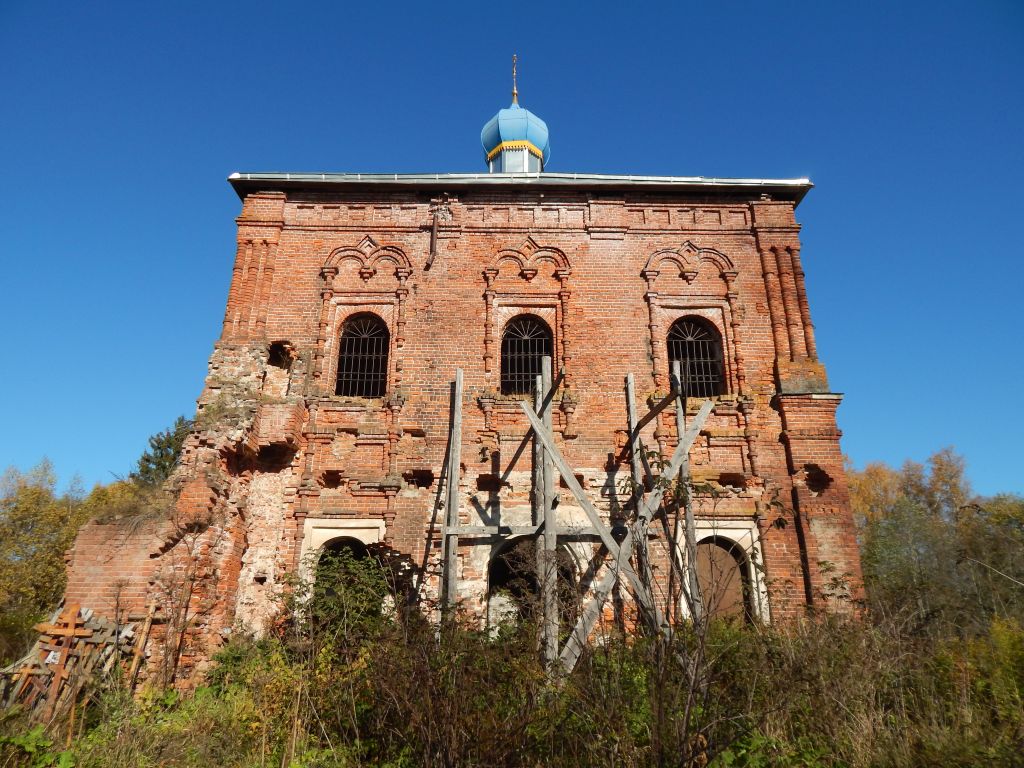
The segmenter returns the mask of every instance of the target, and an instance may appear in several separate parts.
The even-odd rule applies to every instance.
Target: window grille
[[[337,378],[336,394],[342,396],[372,398],[383,397],[386,392],[389,343],[389,332],[385,324],[380,318],[370,314],[359,314],[345,321],[340,339]]]
[[[686,397],[704,398],[722,394],[723,371],[722,360],[722,346],[720,337],[716,330],[703,321],[696,318],[686,317],[676,321],[672,326],[668,335],[668,353],[671,372],[677,360],[680,364],[683,392]]]
[[[533,392],[536,376],[541,374],[541,361],[544,356],[551,356],[553,344],[551,331],[544,322],[532,316],[522,315],[509,322],[502,337],[501,356],[501,393],[508,395],[527,395]]]

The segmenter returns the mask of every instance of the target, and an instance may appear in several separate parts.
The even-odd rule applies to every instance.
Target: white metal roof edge
[[[522,184],[573,184],[596,185],[602,184],[684,186],[757,187],[761,186],[807,188],[814,186],[809,178],[775,179],[661,176],[560,173],[502,173],[374,174],[350,173],[296,173],[264,172],[248,173],[234,172],[228,178],[229,182],[246,181],[329,183],[455,184],[499,184],[503,183]]]

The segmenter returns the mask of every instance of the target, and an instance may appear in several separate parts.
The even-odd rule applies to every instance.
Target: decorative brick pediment
[[[395,245],[382,245],[369,236],[365,236],[357,245],[338,248],[332,251],[321,270],[322,277],[336,272],[338,267],[345,262],[354,261],[357,265],[357,273],[366,283],[383,270],[403,280],[412,273],[412,264],[403,250]]]
[[[665,248],[655,251],[648,259],[641,273],[645,280],[650,282],[664,272],[668,274],[674,272],[681,278],[690,284],[697,276],[701,262],[709,262],[716,265],[722,277],[735,274],[735,266],[730,258],[716,249],[698,247],[690,241],[686,241],[677,248]]]
[[[494,261],[495,267],[499,269],[505,264],[514,264],[520,277],[529,282],[536,276],[541,266],[545,264],[553,265],[556,271],[567,271],[571,269],[570,263],[564,252],[558,248],[541,246],[529,235],[524,242],[515,248],[506,248],[499,251]]]

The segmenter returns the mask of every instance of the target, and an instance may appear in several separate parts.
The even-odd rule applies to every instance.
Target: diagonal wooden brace
[[[593,589],[593,597],[587,605],[561,651],[559,658],[565,673],[572,670],[596,623],[604,603],[613,586],[616,574],[614,569],[608,569]],[[666,487],[675,477],[687,459],[690,448],[712,412],[714,404],[711,400],[706,400],[680,439],[673,456],[662,475],[662,480],[643,504],[638,514],[638,523],[647,524],[660,506]],[[621,546],[621,555],[627,558],[632,555],[633,539],[631,530]]]
[[[500,479],[502,483],[506,482],[522,454],[532,438],[534,431],[532,427],[523,437],[513,454],[508,464],[507,468],[502,474]],[[543,399],[543,408],[546,409],[550,408],[555,394],[563,381],[565,376],[564,368],[560,368],[558,374],[547,393]]]
[[[675,388],[649,411],[640,421],[630,427],[630,433],[627,441],[631,443],[637,439],[642,429],[668,406],[674,403],[679,396],[679,390]]]
[[[629,556],[623,558],[619,545],[611,535],[610,531],[577,481],[571,468],[559,452],[552,439],[537,416],[525,402],[520,405],[533,426],[534,432],[541,441],[569,489],[587,515],[611,556],[616,567],[621,570],[638,596],[638,600],[643,608],[655,614],[655,621],[660,625],[657,608],[649,598],[643,585],[629,561]]]

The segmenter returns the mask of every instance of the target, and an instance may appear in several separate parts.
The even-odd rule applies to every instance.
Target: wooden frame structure
[[[503,474],[506,478],[530,442],[533,449],[533,526],[482,525],[466,526],[460,525],[458,492],[461,460],[463,371],[458,369],[453,383],[446,473],[446,502],[442,537],[443,547],[442,605],[449,610],[457,604],[458,548],[461,537],[532,536],[537,540],[537,579],[543,611],[541,646],[547,669],[571,672],[588,640],[615,585],[621,579],[632,592],[645,631],[670,635],[673,629],[657,605],[646,551],[647,529],[659,509],[671,483],[683,484],[685,552],[679,551],[678,521],[672,536],[672,558],[681,576],[681,590],[692,617],[700,616],[700,600],[695,568],[695,527],[689,489],[689,451],[714,408],[714,402],[706,399],[688,426],[678,363],[673,372],[672,391],[638,420],[636,411],[634,378],[631,372],[625,379],[626,412],[632,495],[625,509],[632,510],[629,526],[613,525],[601,517],[553,440],[551,403],[564,378],[562,372],[552,381],[551,357],[542,358],[542,372],[536,379],[533,403],[519,403],[531,426]],[[559,541],[591,540],[596,536],[605,550],[604,571],[597,569],[577,622],[560,648],[556,553]],[[672,457],[655,478],[641,440],[641,430],[674,403],[680,436]],[[554,511],[556,471],[591,523],[589,528],[559,529]]]

